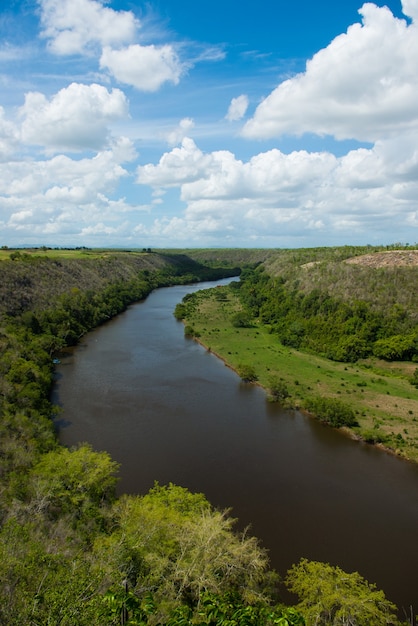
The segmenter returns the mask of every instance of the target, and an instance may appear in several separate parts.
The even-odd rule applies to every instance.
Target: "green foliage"
[[[284,381],[275,376],[270,376],[268,383],[269,387],[270,399],[277,402],[283,401],[290,397],[290,393],[286,384]]]
[[[209,625],[242,626],[304,626],[305,622],[301,614],[293,608],[276,606],[276,607],[269,606],[264,603],[248,604],[244,604],[237,594],[228,594],[220,596],[215,596],[212,594],[205,594],[202,599],[199,610],[199,618],[192,622],[196,624]]]
[[[359,299],[355,295],[359,285],[348,283],[345,291],[335,289],[328,266],[315,264],[311,267],[302,269],[298,265],[286,266],[286,275],[268,275],[264,266],[246,270],[242,272],[239,294],[243,305],[250,314],[269,326],[279,337],[282,344],[297,349],[311,351],[336,361],[355,362],[373,354],[379,358],[394,360],[418,358],[418,347],[415,308],[396,305],[387,306],[386,300],[379,308],[362,285],[361,294],[364,299]],[[348,271],[352,280],[366,280],[366,275],[357,276],[348,264],[331,267],[337,272]],[[379,286],[379,295],[383,290],[386,294],[393,285],[393,275],[379,273],[379,279],[388,281],[386,288]],[[314,286],[306,278],[314,272],[320,287]],[[375,281],[377,273],[367,273],[367,279]],[[321,271],[326,272],[327,281],[322,276]],[[374,281],[370,288],[376,288]]]
[[[366,442],[372,444],[385,444],[389,443],[390,439],[389,435],[388,435],[378,428],[374,428],[369,430],[362,430],[361,433],[362,439]]]
[[[176,606],[167,613],[163,623],[166,626],[263,626],[305,626],[304,617],[295,609],[282,606],[272,607],[262,602],[251,604],[244,603],[238,594],[233,593],[221,594],[204,593],[201,598],[198,609],[194,609],[190,605],[184,604]],[[104,598],[108,610],[102,612],[107,624],[124,624],[133,626],[154,624],[158,608],[152,595],[145,596],[141,601],[135,593],[125,589],[115,593],[108,593]]]
[[[395,613],[396,608],[375,585],[368,583],[358,572],[346,573],[338,567],[334,567],[328,564],[302,559],[298,564],[293,566],[289,571],[286,581],[289,590],[299,596],[299,603],[296,608],[305,616],[307,626],[394,626],[399,624]]]
[[[44,454],[31,471],[29,476],[28,495],[30,499],[30,507],[34,510],[42,513],[50,519],[55,519],[64,514],[71,516],[75,521],[85,524],[88,519],[99,520],[100,508],[113,500],[117,478],[118,464],[112,460],[106,452],[94,452],[89,445],[85,444],[75,449],[71,450],[61,447],[56,450]]]
[[[10,626],[20,626],[24,624],[60,624],[64,626],[101,626],[102,622],[96,619],[100,609],[100,575],[91,568],[88,555],[63,519],[51,526],[45,526],[38,516],[23,524],[21,519],[11,519],[4,524],[0,533],[0,623]]]
[[[145,497],[124,497],[114,507],[119,528],[109,536],[98,541],[95,547],[103,562],[108,561],[112,573],[120,572],[121,580],[128,580],[131,589],[140,594],[141,589],[155,589],[154,597],[159,606],[173,607],[177,600],[196,607],[203,592],[217,593],[236,590],[244,600],[263,596],[261,586],[267,566],[267,557],[254,538],[237,534],[232,530],[236,522],[224,512],[213,510],[202,494],[192,494],[183,488],[172,485],[161,487],[157,485]]]
[[[363,360],[365,344],[370,351],[379,328],[375,323],[377,318],[369,317],[370,307],[357,299],[352,306],[343,301],[336,310],[337,319],[326,320],[302,319],[292,321],[289,327],[300,349],[296,350],[283,347],[277,339],[279,334],[286,331],[286,316],[292,312],[292,301],[286,299],[286,278],[269,276],[278,296],[269,322],[264,324],[258,317],[252,328],[233,328],[230,322],[232,315],[246,306],[240,299],[240,292],[245,289],[246,270],[239,288],[227,286],[227,300],[219,306],[215,295],[218,289],[197,292],[187,303],[188,310],[184,321],[199,331],[202,343],[225,360],[227,364],[236,370],[241,363],[250,363],[255,367],[259,382],[267,391],[267,400],[275,400],[269,390],[272,374],[287,386],[291,399],[285,403],[295,407],[305,407],[307,396],[316,395],[339,398],[350,404],[359,422],[356,433],[362,437],[374,428],[374,420],[380,420],[380,435],[385,436],[382,442],[401,456],[416,460],[418,456],[418,421],[410,416],[416,414],[416,397],[408,384],[413,370],[409,364],[400,362],[393,364],[378,361],[368,352],[368,357]],[[318,291],[308,301],[313,309],[323,305],[324,310],[334,310],[329,300],[320,298]],[[406,316],[404,308],[392,306],[388,310],[392,319],[409,320],[410,311]],[[333,330],[339,319],[350,334],[340,336]],[[406,423],[409,436],[394,440],[393,431],[405,428]],[[361,356],[362,360],[357,364],[344,367],[336,359],[347,359],[352,363]],[[362,328],[367,333],[362,340],[356,332]],[[299,284],[291,282],[292,288],[299,288]],[[327,357],[332,357],[334,362],[326,361]],[[322,331],[328,333],[322,338]]]
[[[410,379],[411,384],[417,388],[418,390],[418,368],[416,368],[411,378]]]
[[[359,359],[366,358],[370,353],[370,347],[367,341],[355,335],[342,336],[336,345],[329,355],[333,360],[338,361],[352,363],[358,361]]]
[[[231,321],[232,325],[237,328],[247,328],[252,326],[252,322],[251,317],[247,312],[243,311],[239,311],[232,316]]]
[[[184,303],[181,303],[177,304],[174,311],[174,315],[177,320],[181,320],[185,318],[187,310],[187,308]]]
[[[305,408],[321,421],[337,428],[344,426],[352,427],[357,425],[357,421],[353,410],[350,405],[336,398],[321,397],[317,396],[306,399]]]
[[[198,331],[196,331],[194,327],[190,325],[186,325],[184,329],[184,334],[188,337],[194,337],[198,338],[200,335]]]
[[[103,600],[102,617],[108,626],[123,624],[127,626],[140,626],[152,623],[152,616],[156,611],[156,607],[152,595],[148,593],[142,600],[133,592],[128,589],[126,583],[116,592],[109,591],[104,595]]]
[[[239,377],[245,382],[257,382],[258,378],[255,368],[249,364],[242,363],[238,365],[237,370]]]
[[[373,352],[376,357],[391,361],[396,360],[410,360],[413,356],[417,354],[418,338],[416,332],[405,335],[395,335],[382,339],[376,341],[373,346]]]

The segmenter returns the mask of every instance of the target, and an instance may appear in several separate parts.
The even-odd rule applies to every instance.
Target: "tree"
[[[219,595],[205,594],[202,601],[199,611],[199,620],[191,622],[202,625],[214,624],[222,624],[234,626],[305,626],[305,621],[302,615],[293,608],[280,606],[274,607],[269,606],[264,603],[244,604],[237,594],[230,594]]]
[[[339,428],[343,426],[352,427],[358,425],[358,423],[353,410],[350,405],[337,398],[316,396],[317,397],[308,398],[305,402],[305,408],[315,416],[319,420],[336,428]]]
[[[103,584],[100,569],[91,567],[88,549],[80,544],[78,536],[65,521],[61,519],[45,527],[38,516],[34,518],[23,525],[21,520],[11,519],[4,523],[0,532],[0,623],[12,626],[51,624],[59,624],[63,626],[103,626],[104,621],[95,618],[101,606],[100,594]]]
[[[377,589],[375,585],[368,582],[357,572],[347,573],[338,567],[334,567],[329,564],[303,559],[288,571],[286,582],[288,589],[299,597],[299,602],[296,607],[305,617],[307,626],[391,626],[400,625],[395,613],[397,607],[386,598],[384,592]]]
[[[32,470],[29,477],[29,494],[31,499],[30,506],[35,510],[44,514],[49,517],[57,517],[64,514],[69,514],[75,520],[86,522],[86,519],[99,520],[101,516],[101,507],[113,500],[117,476],[118,464],[110,458],[109,454],[102,452],[94,452],[89,445],[85,444],[76,449],[70,450],[62,448],[44,454]]]
[[[258,377],[256,373],[255,369],[252,365],[246,364],[239,364],[237,368],[237,371],[241,379],[245,382],[254,382],[258,380]]]
[[[251,317],[248,312],[243,311],[239,311],[232,316],[231,321],[232,325],[237,328],[247,328],[251,327],[252,324]]]
[[[411,378],[410,379],[411,384],[417,388],[418,388],[418,368],[416,368]]]
[[[283,380],[281,380],[274,376],[270,376],[268,384],[269,384],[270,397],[273,402],[279,402],[284,400],[291,396],[287,386]]]
[[[204,593],[214,594],[235,593],[240,602],[247,603],[265,600],[264,588],[270,581],[267,556],[254,537],[234,532],[235,521],[227,512],[213,509],[202,494],[193,494],[186,489],[171,484],[167,486],[156,485],[146,496],[124,496],[115,504],[113,518],[117,526],[111,535],[99,537],[93,549],[102,569],[106,569],[110,580],[109,591],[120,595],[121,586],[126,582],[127,586],[126,593],[134,592],[139,601],[143,600],[148,592],[152,591],[155,604],[158,608],[160,623],[166,623],[167,616],[176,607],[186,603],[193,611],[198,610]]]
[[[407,335],[395,335],[382,339],[376,341],[373,346],[373,352],[376,357],[390,361],[397,360],[408,360],[417,353],[417,336],[415,332]]]

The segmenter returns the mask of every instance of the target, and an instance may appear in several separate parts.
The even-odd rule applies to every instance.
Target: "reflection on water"
[[[339,565],[347,571],[357,570],[369,580],[385,590],[387,596],[400,606],[418,605],[418,586],[415,582],[418,568],[418,468],[365,445],[353,441],[297,412],[286,411],[266,402],[263,389],[242,384],[236,374],[195,342],[184,337],[183,325],[175,320],[172,310],[185,294],[203,285],[172,287],[155,291],[147,299],[84,338],[81,344],[58,364],[53,400],[64,407],[59,423],[61,442],[69,446],[86,440],[99,450],[107,450],[121,465],[120,492],[145,493],[156,480],[163,484],[170,481],[204,493],[215,506],[230,507],[242,526],[249,526],[269,550],[272,564],[282,573],[302,556]]]

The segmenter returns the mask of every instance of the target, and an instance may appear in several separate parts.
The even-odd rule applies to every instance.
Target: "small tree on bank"
[[[255,369],[252,365],[246,364],[239,364],[237,368],[237,371],[239,375],[244,382],[254,382],[258,380],[258,377],[256,373]]]

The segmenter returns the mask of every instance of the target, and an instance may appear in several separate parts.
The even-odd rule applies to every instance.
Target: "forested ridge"
[[[192,494],[178,485],[156,486],[146,495],[115,497],[118,467],[106,452],[95,452],[86,443],[69,450],[58,445],[51,420],[57,409],[50,404],[49,395],[53,379],[53,357],[62,349],[77,342],[84,333],[112,317],[159,286],[234,275],[243,265],[256,286],[269,274],[249,268],[260,261],[256,254],[240,251],[239,257],[222,253],[205,260],[191,254],[106,252],[67,259],[19,251],[0,263],[0,339],[1,349],[0,410],[0,523],[0,623],[10,625],[68,625],[156,624],[177,625],[342,624],[397,624],[396,607],[357,573],[347,574],[337,568],[303,559],[290,570],[284,583],[270,570],[267,555],[253,536],[235,531],[234,521],[227,512],[214,509],[202,494]],[[248,290],[246,308],[260,316],[260,297],[266,302],[258,285],[255,292]],[[295,594],[295,607],[286,606],[281,599],[284,585]],[[263,251],[264,263],[276,256]],[[313,580],[317,591],[312,596]]]

